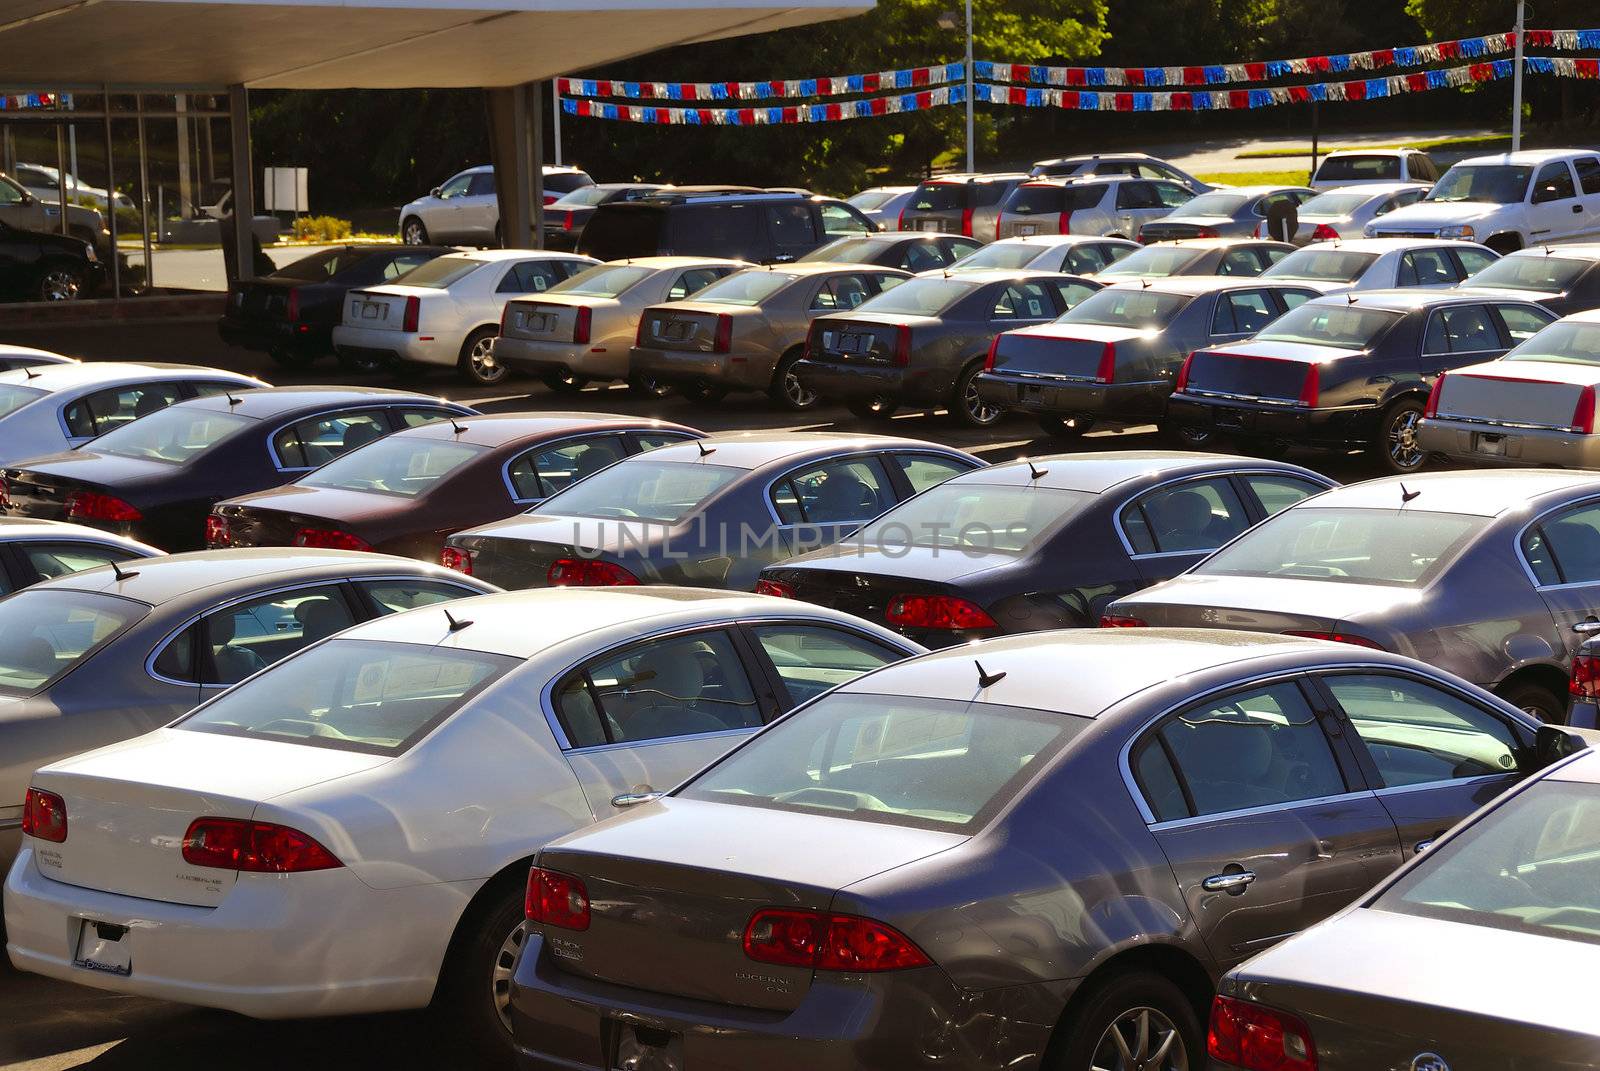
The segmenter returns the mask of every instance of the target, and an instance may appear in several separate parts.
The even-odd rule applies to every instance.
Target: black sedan
[[[889,231],[885,232],[841,237],[799,258],[801,262],[818,261],[868,264],[902,269],[913,273],[943,269],[982,247],[983,243],[975,239],[955,234]]]
[[[1002,464],[959,475],[890,510],[847,539],[770,567],[761,574],[757,592],[806,600],[884,623],[933,648],[1006,633],[1093,626],[1110,601],[1177,574],[1265,517],[1334,485],[1328,478],[1297,466],[1212,454],[1131,451],[1050,456]]]
[[[476,415],[471,408],[406,391],[333,387],[296,387],[239,391],[179,403],[113,430],[80,449],[32,459],[3,470],[11,514],[72,521],[124,535],[172,551],[205,548],[205,521],[215,501],[286,483],[356,447],[400,429],[455,416]]]
[[[1575,244],[1529,247],[1506,255],[1459,284],[1459,289],[1512,291],[1529,300],[1536,301],[1561,317],[1600,307],[1600,244]]]
[[[74,300],[96,290],[104,280],[104,270],[92,245],[75,237],[22,229],[0,222],[0,299],[31,301],[57,301]]]
[[[1415,435],[1434,381],[1446,370],[1494,359],[1555,320],[1555,315],[1535,303],[1464,291],[1409,289],[1342,294],[1306,302],[1272,323],[1247,343],[1195,351],[1181,368],[1168,407],[1168,420],[1180,427],[1235,436],[1247,452],[1277,453],[1293,444],[1338,450],[1370,450],[1388,472],[1403,474],[1421,469],[1427,458]]]
[[[1097,292],[1052,323],[998,334],[977,382],[979,397],[989,405],[1032,413],[1049,435],[1079,438],[1095,423],[1105,421],[1121,424],[1163,421],[1175,376],[1188,354],[1201,347],[1248,338],[1293,306],[1318,296],[1317,291],[1300,286],[1224,276],[1176,277],[1138,284],[1123,283]],[[1182,446],[1200,445],[1208,436],[1203,430],[1178,436]]]
[[[862,418],[889,416],[903,404],[924,408],[946,408],[958,422],[979,427],[996,423],[1002,411],[979,399],[976,382],[993,339],[1001,330],[1045,323],[1059,316],[1102,287],[1093,279],[1056,273],[989,271],[919,277],[895,287],[851,312],[818,317],[812,323],[804,358],[794,366],[803,385],[825,397],[845,402],[853,413]]]
[[[265,352],[284,367],[303,367],[332,351],[331,332],[342,320],[345,296],[349,290],[390,283],[417,266],[453,251],[449,246],[347,245],[314,253],[265,276],[230,286],[225,313],[218,321],[219,335],[230,345]]]

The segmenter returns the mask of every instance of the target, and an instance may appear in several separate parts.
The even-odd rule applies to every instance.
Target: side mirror
[[[1582,728],[1548,724],[1540,726],[1536,732],[1534,751],[1536,769],[1543,769],[1568,756],[1589,748],[1592,741],[1596,739],[1595,731]]]
[[[429,196],[436,199],[441,197],[441,187],[434,187],[429,192]]]

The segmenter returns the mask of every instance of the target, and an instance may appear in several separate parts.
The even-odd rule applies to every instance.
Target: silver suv
[[[421,197],[403,206],[399,214],[399,231],[402,241],[409,245],[446,244],[496,246],[502,244],[494,168],[488,164],[463,170]],[[573,190],[594,185],[593,179],[580,169],[548,166],[543,169],[542,193],[544,204],[548,205]]]
[[[1122,153],[1118,154],[1084,154],[1039,161],[1032,165],[1029,173],[1031,177],[1072,178],[1125,176],[1148,179],[1161,179],[1178,182],[1196,194],[1207,192],[1215,187],[1203,182],[1164,160],[1142,153]]]
[[[1017,186],[1001,205],[998,234],[1000,238],[1055,234],[1079,234],[1133,239],[1144,223],[1161,218],[1192,199],[1193,195],[1185,186],[1169,180],[1116,178],[1079,180],[1032,179]]]

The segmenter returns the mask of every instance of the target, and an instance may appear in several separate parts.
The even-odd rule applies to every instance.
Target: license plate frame
[[[74,946],[73,966],[87,970],[124,977],[131,975],[131,946],[128,940],[130,933],[129,927],[86,919],[82,919]]]
[[[358,304],[359,318],[365,320],[387,319],[387,305],[381,302],[366,300],[361,300]]]
[[[552,315],[544,312],[527,312],[525,324],[521,325],[528,331],[543,332],[550,330],[552,326]]]
[[[1018,224],[1014,226],[1014,234],[1017,236],[1033,236],[1039,233],[1038,224]]]
[[[1481,433],[1475,433],[1473,441],[1473,452],[1484,456],[1495,457],[1506,457],[1507,437],[1501,434]]]
[[[848,356],[849,355],[865,353],[869,347],[863,344],[863,335],[858,332],[849,332],[840,334],[838,344],[838,351]]]
[[[606,1066],[612,1071],[685,1071],[682,1033],[614,1020],[608,1024],[609,1041]]]
[[[918,229],[923,232],[940,232],[943,228],[941,222],[936,219],[924,219],[919,222]]]

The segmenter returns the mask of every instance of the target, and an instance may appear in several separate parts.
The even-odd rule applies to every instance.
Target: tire
[[[1039,426],[1044,433],[1055,438],[1075,441],[1081,439],[1094,425],[1094,419],[1083,416],[1069,417],[1042,415],[1037,418]]]
[[[672,387],[651,377],[642,375],[628,376],[627,385],[630,396],[649,399],[664,397],[671,393]]]
[[[1513,685],[1499,692],[1500,697],[1512,705],[1546,723],[1563,725],[1567,720],[1567,707],[1564,701],[1548,690],[1535,684],[1526,682]]]
[[[475,907],[473,917],[465,919],[442,972],[434,1005],[454,1048],[465,1049],[472,1058],[460,1066],[511,1068],[516,1050],[505,1011],[511,970],[522,943],[525,918],[522,889],[507,881],[490,899]]]
[[[1380,418],[1378,431],[1373,447],[1381,466],[1388,474],[1407,475],[1419,471],[1427,464],[1428,456],[1416,442],[1416,428],[1424,410],[1424,402],[1415,398],[1406,398],[1397,401],[1385,408]]]
[[[317,355],[308,351],[286,347],[274,347],[268,351],[268,356],[279,366],[288,369],[304,369],[310,367],[317,359]]]
[[[1161,433],[1175,448],[1183,450],[1210,450],[1216,445],[1218,437],[1215,431],[1171,424],[1161,424]]]
[[[81,270],[70,264],[47,264],[40,277],[35,296],[41,301],[56,302],[77,300],[82,294],[83,286],[83,275]]]
[[[982,370],[982,362],[973,362],[958,375],[950,400],[949,409],[952,419],[962,426],[976,428],[986,428],[997,424],[1004,415],[1004,409],[984,403],[978,395],[976,377]]]
[[[1045,1065],[1048,1071],[1090,1071],[1093,1067],[1119,1071],[1203,1071],[1206,1065],[1204,1033],[1193,1004],[1176,986],[1159,975],[1139,970],[1111,976],[1092,990],[1057,1031],[1060,1041]],[[1112,1031],[1117,1030],[1135,1057],[1144,1057],[1133,1062],[1120,1055]],[[1142,1052],[1140,1046],[1139,1020],[1142,1014],[1148,1027]],[[1161,1044],[1169,1044],[1166,1057],[1158,1061],[1151,1059]]]
[[[847,403],[847,410],[857,418],[866,421],[882,421],[890,419],[898,410],[899,403],[880,397],[858,400]]]
[[[429,244],[429,234],[421,220],[416,217],[407,217],[401,224],[401,238],[402,244],[416,246]]]
[[[723,400],[729,394],[729,389],[703,380],[697,380],[683,385],[678,388],[680,394],[689,401],[698,404],[714,404]]]
[[[798,412],[813,408],[819,400],[818,394],[802,385],[792,369],[803,356],[803,350],[797,348],[785,354],[777,363],[768,392],[769,397],[776,406],[787,411]]]
[[[480,386],[493,386],[505,380],[509,373],[508,368],[494,360],[493,347],[498,334],[497,329],[490,327],[481,327],[470,334],[463,344],[457,367],[460,378],[470,384]]]
[[[553,371],[542,374],[541,379],[552,391],[559,393],[576,393],[584,389],[590,382],[588,378],[576,375],[568,371]]]
[[[341,351],[336,354],[338,362],[345,371],[356,374],[371,375],[387,370],[393,363],[378,356],[368,353],[355,354],[348,351]]]

